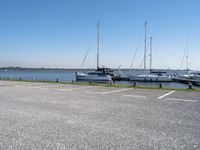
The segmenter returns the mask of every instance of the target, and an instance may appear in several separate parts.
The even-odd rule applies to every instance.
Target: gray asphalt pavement
[[[69,85],[42,83],[35,83],[7,81],[0,81],[0,150],[62,150],[67,149],[80,150],[108,150],[112,149],[129,150],[161,150],[159,149],[171,150],[175,149],[180,150],[200,150],[200,92],[184,92],[157,90],[131,89],[73,85]]]

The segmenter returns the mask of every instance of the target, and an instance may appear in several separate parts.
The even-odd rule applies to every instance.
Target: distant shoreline
[[[26,67],[0,67],[0,70],[74,70],[78,71],[81,68],[50,68],[40,67],[36,68]],[[154,70],[166,70],[164,71],[169,70],[175,70],[175,71],[179,70],[183,71],[186,69],[151,69]],[[84,68],[82,69],[81,70],[95,70],[97,68]],[[130,68],[121,68],[120,70],[130,70]],[[135,68],[131,68],[134,70],[142,70],[144,69]],[[118,68],[110,68],[114,70],[119,70]]]
[[[45,67],[36,68],[22,67],[0,67],[0,70],[81,70],[78,68],[43,68]],[[88,68],[90,70],[93,68]]]

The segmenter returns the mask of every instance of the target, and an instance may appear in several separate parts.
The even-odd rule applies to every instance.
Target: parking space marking
[[[19,88],[24,86],[14,85],[14,87]]]
[[[72,89],[55,89],[58,91],[62,91],[63,92],[68,91],[72,91]]]
[[[121,90],[116,90],[104,92],[98,92],[86,91],[86,93],[93,94],[97,94],[102,95],[114,93],[121,92],[129,90],[132,90],[130,89],[119,89]]]
[[[62,92],[67,91],[71,91],[83,89],[93,88],[90,86],[88,86],[86,87],[73,88],[68,88],[56,89],[58,91],[64,91]]]
[[[64,102],[52,101],[40,101],[46,103],[59,104],[69,104],[69,102]]]
[[[157,98],[160,99],[161,99],[175,92],[176,91],[173,91],[169,92]]]
[[[121,96],[128,97],[141,98],[146,98],[146,96],[136,95],[123,95]]]
[[[121,92],[129,90],[132,90],[130,89],[121,89],[119,90],[115,90],[111,91],[103,92],[103,94],[108,94],[112,93]]]
[[[190,102],[200,102],[197,100],[183,99],[171,98],[167,98],[167,100],[176,101]]]
[[[62,86],[25,86],[27,87],[19,85],[15,85],[14,87],[18,88],[22,88],[37,89],[45,89],[43,90],[47,89],[50,90],[48,89],[52,89],[52,90],[56,88],[57,91],[71,91],[75,90],[84,89],[93,88],[91,86],[81,87],[69,87],[71,88],[66,87],[66,88]],[[63,88],[60,88],[61,87]]]
[[[84,89],[94,88],[91,86],[87,86],[85,87],[73,88],[71,88],[71,90],[75,90]]]
[[[41,86],[36,86],[34,87],[29,87],[27,88],[39,89],[49,89],[47,87]]]
[[[13,87],[18,88],[27,88],[32,89],[30,88],[35,89],[48,89],[48,86],[26,86],[16,85]]]
[[[97,92],[87,91],[84,93],[92,94],[103,95],[103,92]]]

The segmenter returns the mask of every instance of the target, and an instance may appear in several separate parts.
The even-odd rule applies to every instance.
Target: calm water
[[[21,78],[23,80],[32,80],[33,78],[36,80],[43,80],[45,79],[49,81],[55,81],[58,79],[63,82],[72,82],[72,80],[75,80],[74,72],[79,70],[54,70],[50,69],[52,70],[0,70],[0,76],[6,78],[10,77],[13,79],[19,79]],[[188,85],[180,83],[170,82],[168,83],[162,83],[163,86],[168,87],[183,88],[187,88],[188,86]],[[128,73],[135,74],[139,74],[139,71],[137,70],[133,70],[130,72],[128,72],[130,71],[125,69],[120,72],[122,75],[123,76],[127,76]],[[137,85],[148,86],[159,86],[159,83],[137,82]],[[134,83],[135,82],[125,81],[116,81],[113,83],[118,84],[126,84],[130,85]],[[183,71],[165,70],[163,71],[167,71],[167,73],[171,75],[177,72],[181,74],[186,73]],[[114,74],[118,74],[119,73],[116,69]],[[83,70],[84,72],[89,70]],[[194,87],[196,88],[200,88],[200,87]]]

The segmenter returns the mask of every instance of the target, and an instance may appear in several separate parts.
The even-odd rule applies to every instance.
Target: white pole
[[[97,70],[99,67],[99,27],[100,23],[98,23],[97,26]]]
[[[146,51],[146,46],[147,38],[146,40],[147,32],[147,20],[145,23],[145,36],[144,45],[145,43],[144,48],[144,72],[146,75],[146,55],[147,49]]]
[[[150,73],[152,69],[152,37],[150,37]]]
[[[187,42],[187,48],[186,61],[187,59],[186,65],[187,69],[187,73],[189,73],[189,37],[188,35]]]

